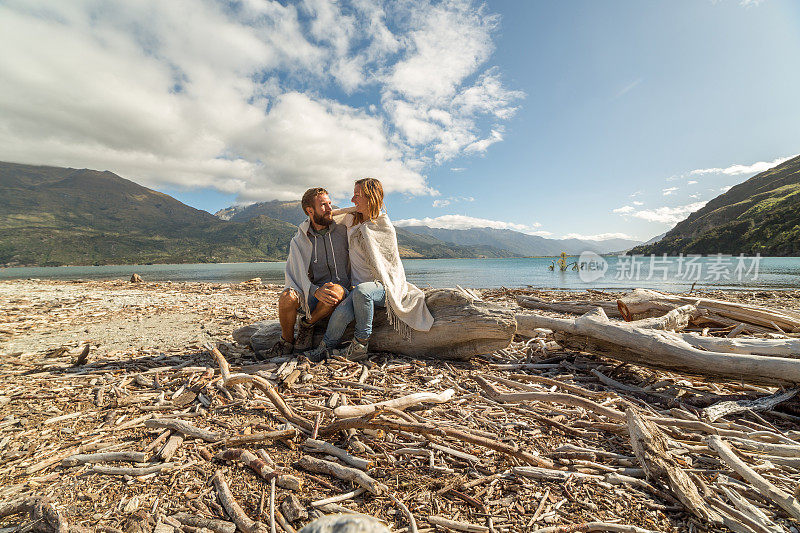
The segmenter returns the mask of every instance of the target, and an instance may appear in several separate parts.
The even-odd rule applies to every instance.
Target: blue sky
[[[0,160],[109,170],[211,212],[238,202],[296,198],[309,186],[326,185],[339,203],[346,204],[353,179],[369,175],[384,180],[390,217],[400,224],[424,223],[444,227],[501,226],[553,238],[626,236],[643,240],[663,232],[722,191],[800,151],[800,64],[800,3],[791,0],[549,1],[350,2],[245,0],[225,3],[195,0],[119,2],[0,1]]]

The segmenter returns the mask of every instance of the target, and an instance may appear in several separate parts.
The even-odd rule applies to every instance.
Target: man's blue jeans
[[[355,319],[355,338],[366,341],[371,336],[374,311],[375,306],[385,307],[385,291],[383,285],[378,282],[364,282],[355,287],[348,295],[334,310],[329,319],[328,325],[323,340],[328,348],[333,348],[338,345],[348,325]]]

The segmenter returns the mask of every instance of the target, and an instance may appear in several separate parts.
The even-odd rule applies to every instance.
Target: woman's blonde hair
[[[383,202],[384,194],[382,185],[379,180],[372,178],[363,178],[355,182],[355,185],[360,185],[363,193],[367,200],[368,206],[368,217],[366,220],[371,220],[378,217],[383,206]],[[365,221],[365,219],[362,213],[356,212],[354,215],[354,223],[358,224]]]

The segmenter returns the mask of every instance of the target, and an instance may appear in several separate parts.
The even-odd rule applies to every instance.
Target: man
[[[302,222],[290,244],[285,270],[285,288],[279,298],[278,309],[282,338],[267,352],[266,357],[284,355],[307,350],[311,347],[314,324],[332,313],[335,308],[347,295],[350,284],[349,250],[346,227],[333,221],[331,200],[325,188],[313,188],[305,191],[300,205],[309,218]],[[293,335],[299,310],[304,314],[300,321],[297,339]]]

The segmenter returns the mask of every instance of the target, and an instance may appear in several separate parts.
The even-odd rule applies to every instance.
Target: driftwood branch
[[[304,447],[310,451],[326,453],[339,459],[345,463],[361,470],[368,470],[373,462],[354,456],[347,452],[327,442],[309,438],[304,443]]]
[[[215,532],[216,533],[235,533],[236,529],[236,525],[235,523],[223,520],[207,518],[189,514],[190,513],[180,512],[171,516],[182,524],[196,528],[204,528]]]
[[[423,435],[448,437],[491,449],[522,460],[527,463],[549,468],[553,468],[553,463],[546,459],[522,450],[515,446],[506,444],[497,440],[442,426],[401,421],[380,419],[373,419],[366,417],[339,420],[320,430],[320,434],[324,436],[334,434],[339,431],[350,429],[382,429],[386,431],[415,433]]]
[[[388,492],[388,488],[383,484],[378,482],[362,471],[354,468],[343,466],[333,462],[315,458],[307,455],[302,457],[297,464],[298,467],[311,472],[326,474],[346,481],[350,481],[358,485],[373,494],[378,495],[384,494]]]
[[[800,358],[800,339],[795,338],[777,339],[747,338],[724,338],[698,335],[694,333],[681,333],[680,338],[687,343],[695,347],[710,351],[730,353],[759,355],[763,356],[792,358],[796,359]]]
[[[798,389],[792,389],[785,391],[781,391],[777,393],[754,400],[724,401],[703,409],[702,416],[712,422],[720,418],[728,415],[746,411],[752,411],[756,412],[770,410],[779,404],[792,398],[798,393]]]
[[[625,533],[658,533],[655,531],[646,529],[631,525],[603,522],[587,522],[587,523],[553,526],[535,529],[531,533],[573,533],[596,532]]]
[[[222,474],[222,472],[218,470],[213,477],[212,481],[217,491],[218,496],[225,510],[239,529],[245,533],[265,533],[270,530],[266,525],[258,521],[254,521],[248,517],[233,496]]]
[[[622,317],[615,302],[599,301],[595,302],[587,301],[564,301],[550,302],[538,297],[527,295],[519,295],[516,298],[518,304],[524,308],[538,310],[543,310],[580,315],[590,311],[597,307],[602,307],[609,317],[620,318]]]
[[[224,439],[224,434],[201,429],[186,422],[181,420],[169,418],[152,418],[144,422],[145,427],[154,428],[167,428],[187,436],[201,439],[208,442],[217,442]]]
[[[231,375],[225,383],[226,386],[235,384],[251,382],[257,388],[263,392],[278,410],[289,422],[310,432],[313,431],[313,423],[309,420],[296,414],[292,408],[288,406],[272,384],[260,376],[240,373]]]
[[[628,409],[626,413],[627,423],[632,448],[648,479],[666,483],[678,500],[685,505],[688,510],[704,521],[716,524],[721,524],[722,520],[718,513],[708,507],[696,486],[670,452],[668,441],[655,424],[644,419],[636,413],[634,409]]]
[[[617,301],[619,311],[627,322],[633,320],[650,316],[658,316],[675,307],[687,304],[695,305],[700,310],[706,312],[707,316],[729,319],[727,323],[746,323],[770,330],[778,329],[789,332],[800,331],[800,313],[789,311],[781,311],[761,306],[729,302],[713,299],[678,296],[647,289],[636,289]]]
[[[366,415],[374,412],[382,408],[388,407],[400,410],[423,403],[444,403],[450,400],[455,394],[454,389],[448,389],[440,393],[426,392],[415,393],[403,397],[384,401],[372,404],[340,406],[334,409],[334,415],[341,418],[356,417]]]
[[[113,475],[137,477],[159,472],[163,470],[170,470],[176,466],[174,463],[160,463],[146,467],[113,467],[96,464],[90,469],[94,472],[109,475]]]
[[[276,479],[276,483],[283,488],[296,491],[302,489],[302,480],[294,476],[287,474],[283,474],[276,471],[264,461],[248,450],[237,448],[228,448],[217,453],[215,457],[217,460],[232,461],[240,461],[251,469],[260,477],[266,480]]]
[[[67,533],[69,529],[66,521],[52,503],[47,498],[33,497],[28,497],[15,500],[11,502],[0,504],[0,518],[23,513],[27,514],[31,524],[23,529],[41,533]]]
[[[61,461],[61,466],[74,466],[89,463],[120,462],[127,462],[142,463],[148,460],[148,454],[142,452],[126,451],[121,452],[112,452],[89,454],[81,454],[75,455],[65,458]]]
[[[706,439],[710,447],[715,450],[722,460],[731,468],[751,484],[757,491],[765,497],[774,502],[796,520],[800,520],[800,502],[793,496],[785,492],[767,480],[747,465],[733,453],[731,449],[720,437],[711,435]]]

